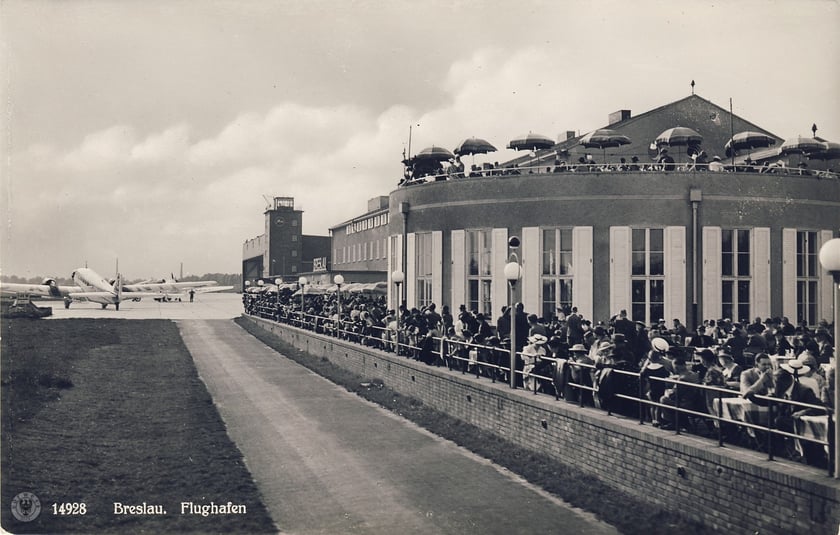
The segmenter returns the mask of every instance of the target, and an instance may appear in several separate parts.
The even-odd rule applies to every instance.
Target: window
[[[554,229],[543,229],[542,234],[541,262],[542,300],[542,316],[547,318],[554,314],[557,307],[571,307],[573,298],[572,290],[573,282],[573,255],[572,251],[573,235],[572,229],[552,228]]]
[[[722,316],[736,321],[749,320],[753,317],[750,310],[751,263],[750,242],[750,231],[741,229],[722,229],[721,236]]]
[[[809,231],[798,231],[796,245],[796,293],[797,321],[805,320],[810,325],[817,324],[818,296],[818,285],[820,270],[817,257],[818,251],[817,232]]]
[[[294,233],[291,237],[291,239],[293,242],[297,242],[298,240],[298,236],[295,234]]]
[[[297,257],[298,253],[296,249],[295,251],[294,248],[291,252],[291,256],[293,257]]]
[[[297,227],[298,223],[299,222],[295,219],[292,219],[291,223],[293,227]]]
[[[466,304],[469,310],[477,310],[486,315],[491,315],[492,251],[492,242],[490,230],[470,230],[466,232],[467,276],[467,283],[468,291]]]
[[[421,308],[427,306],[432,303],[432,266],[433,246],[432,233],[417,233],[416,238],[416,307]]]
[[[664,267],[664,242],[663,229],[632,229],[631,234],[632,253],[631,284],[631,302],[632,316],[634,321],[651,322],[664,318],[664,298],[665,294]]]

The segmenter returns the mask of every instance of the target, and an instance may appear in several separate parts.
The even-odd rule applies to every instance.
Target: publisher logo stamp
[[[35,494],[28,492],[22,492],[15,496],[11,503],[11,510],[13,515],[18,521],[25,522],[29,522],[35,520],[39,515],[41,511],[41,503]]]

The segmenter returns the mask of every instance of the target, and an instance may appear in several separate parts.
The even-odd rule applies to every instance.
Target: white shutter
[[[820,265],[819,268],[820,277],[819,284],[819,297],[820,301],[819,306],[820,315],[818,319],[827,319],[830,324],[833,317],[834,319],[833,302],[834,292],[832,276]],[[831,230],[821,230],[819,233],[819,242],[817,250],[818,252],[825,243],[833,238],[833,234]]]
[[[492,314],[500,314],[502,306],[507,304],[508,296],[507,298],[508,289],[507,282],[504,276],[504,267],[508,259],[508,232],[507,228],[494,228],[492,231],[492,263],[491,308]]]
[[[752,231],[752,243],[751,258],[752,262],[751,307],[751,317],[757,317],[766,318],[771,316],[770,258],[770,229],[766,227],[755,227]]]
[[[783,315],[789,318],[790,322],[796,325],[798,321],[797,315],[796,294],[796,284],[797,280],[796,263],[796,251],[797,233],[796,229],[784,228],[782,231],[782,305]]]
[[[540,227],[523,227],[522,232],[522,245],[520,258],[522,266],[522,300],[526,313],[533,313],[541,317],[542,306],[540,300],[541,275],[540,250]]]
[[[664,307],[665,319],[669,322],[673,319],[679,319],[682,323],[686,323],[686,297],[687,293],[686,280],[686,231],[684,226],[671,226],[664,229],[664,247],[665,302]]]
[[[414,233],[408,233],[406,239],[406,249],[407,251],[405,276],[405,297],[406,305],[409,310],[413,307],[416,307],[416,241],[416,237]]]
[[[450,309],[454,314],[458,309],[461,304],[466,304],[466,266],[465,249],[466,245],[465,240],[466,232],[462,229],[451,231],[451,292]]]
[[[610,314],[616,314],[622,309],[630,311],[631,305],[631,228],[624,226],[610,227]]]
[[[721,227],[703,227],[702,236],[702,257],[703,261],[702,272],[702,318],[698,318],[698,322],[707,319],[716,319],[720,317],[722,312],[721,256]]]
[[[585,318],[590,319],[594,318],[593,287],[593,227],[589,226],[573,227],[573,260],[573,281],[572,288],[573,306],[577,307],[579,312]]]
[[[436,304],[438,310],[442,309],[443,304],[443,289],[442,256],[443,252],[442,231],[432,231],[432,302]]]

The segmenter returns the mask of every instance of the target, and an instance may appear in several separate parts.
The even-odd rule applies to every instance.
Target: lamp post
[[[279,286],[283,283],[282,278],[275,278],[274,282],[277,288],[276,308],[275,315],[275,320],[279,322],[280,318],[280,291]]]
[[[333,279],[334,284],[336,284],[337,288],[337,320],[336,327],[337,331],[337,335],[340,339],[341,337],[341,286],[344,282],[344,277],[340,274],[336,274]]]
[[[518,261],[518,255],[514,252],[510,252],[509,261],[504,267],[504,276],[508,283],[510,291],[508,293],[508,311],[510,319],[510,387],[515,389],[516,383],[515,375],[516,369],[516,312],[514,309],[514,294],[516,283],[521,277],[521,267]],[[510,248],[518,248],[520,241],[515,235],[509,239],[508,243]]]
[[[306,277],[302,276],[298,279],[298,283],[300,287],[301,297],[301,328],[304,328],[305,300],[304,302],[305,286],[308,281]]]
[[[828,241],[822,246],[819,252],[819,261],[823,268],[831,274],[833,282],[834,310],[834,368],[833,372],[834,377],[834,478],[840,478],[840,417],[840,395],[837,390],[840,386],[840,359],[838,353],[838,341],[840,337],[840,237]]]
[[[396,286],[396,293],[397,301],[395,309],[396,311],[396,349],[395,354],[399,356],[400,326],[400,317],[401,295],[400,288],[405,279],[405,276],[403,272],[399,270],[392,271],[392,280]]]

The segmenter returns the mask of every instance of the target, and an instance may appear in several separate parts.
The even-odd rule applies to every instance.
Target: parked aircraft
[[[180,282],[173,278],[169,280],[145,281],[133,284],[121,284],[122,277],[118,274],[116,279],[109,281],[91,269],[85,267],[76,269],[71,276],[76,286],[60,286],[55,279],[48,278],[39,284],[1,283],[0,288],[3,296],[16,297],[39,297],[45,299],[64,299],[65,308],[69,308],[73,300],[100,303],[103,308],[112,303],[118,311],[120,302],[127,300],[138,301],[142,298],[153,298],[160,301],[167,301],[184,296],[191,290],[195,293],[217,292],[233,289],[233,286],[218,286],[216,281],[208,280],[202,281]]]

